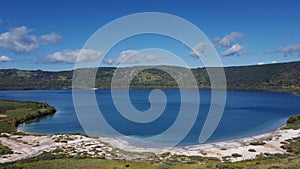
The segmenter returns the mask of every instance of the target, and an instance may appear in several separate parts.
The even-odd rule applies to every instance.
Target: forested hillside
[[[232,90],[272,91],[296,93],[300,93],[300,62],[293,62],[289,63],[285,63],[265,65],[230,67],[224,68],[227,82],[227,89]],[[48,89],[67,89],[72,87],[72,83],[73,71],[64,71],[56,72],[42,71],[40,70],[34,71],[11,69],[0,70],[0,90]],[[153,68],[147,69],[137,74],[133,79],[130,86],[132,88],[156,88],[169,89],[178,88],[176,81],[167,73],[158,69]],[[111,81],[115,68],[99,68],[97,73],[96,84],[96,88],[103,89],[110,89]],[[208,75],[205,68],[191,69],[196,78],[199,89],[210,89],[210,83]],[[167,66],[165,68],[176,74],[176,78],[184,78],[187,74],[183,72],[188,70],[184,68]],[[131,67],[129,68],[122,68],[121,72],[127,77],[139,67]],[[186,88],[193,88],[196,86],[191,86],[187,85]],[[180,68],[183,71],[179,71]],[[121,88],[124,86],[118,86]]]

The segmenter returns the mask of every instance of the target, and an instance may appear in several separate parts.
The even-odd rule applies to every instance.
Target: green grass
[[[222,163],[217,166],[217,168],[240,169],[249,169],[253,168],[257,169],[261,169],[276,168],[276,167],[282,169],[296,169],[300,168],[300,160],[299,155],[287,155],[277,154],[273,155],[269,154],[267,155],[260,155],[257,159],[253,160],[247,160],[239,162],[231,163]]]
[[[0,153],[1,157],[3,155],[10,154],[14,153],[13,152],[11,149],[6,146],[3,146],[1,143],[0,146]]]
[[[198,168],[204,165],[196,164],[191,164],[175,162],[141,162],[121,160],[112,160],[92,158],[79,157],[75,158],[70,158],[62,156],[58,157],[52,156],[46,153],[38,157],[34,157],[29,159],[22,160],[18,162],[12,163],[0,164],[0,168],[28,168],[33,169],[37,168],[50,169],[58,169],[62,168],[66,169],[81,168],[94,169],[92,168],[99,169],[97,168],[104,169],[113,169],[114,167],[118,169],[124,168],[133,169],[191,169]]]
[[[115,167],[118,169],[124,168],[133,169],[192,169],[201,168],[206,169],[210,168],[223,169],[252,169],[250,168],[263,169],[274,168],[287,169],[300,168],[300,160],[299,156],[285,155],[281,155],[263,155],[257,159],[253,160],[247,160],[245,161],[232,163],[228,162],[223,163],[215,161],[210,163],[196,164],[192,164],[176,162],[139,162],[120,160],[113,160],[90,158],[65,158],[46,160],[39,159],[34,161],[20,161],[15,163],[5,164],[0,164],[0,168],[28,168],[33,169],[37,168],[50,169],[56,169],[63,168],[67,169],[76,168],[86,168],[91,169],[95,168],[106,169],[112,169]]]
[[[300,114],[296,115],[295,115],[291,117],[287,120],[287,125],[283,128],[286,129],[293,129],[295,130],[300,128]]]
[[[287,140],[289,143],[282,146],[282,148],[287,150],[287,152],[296,154],[300,154],[300,137],[298,137],[296,138]]]
[[[45,169],[50,168],[48,169],[57,168],[62,168],[66,169],[71,168],[69,169],[76,168],[94,168],[109,169],[113,169],[114,167],[119,168],[125,168],[126,164],[127,166],[130,165],[126,168],[138,169],[145,168],[143,169],[149,168],[154,166],[150,163],[144,162],[129,162],[114,160],[91,159],[75,159],[69,158],[67,159],[60,159],[49,161],[41,160],[43,161],[38,161],[34,163],[26,163],[22,165],[19,166],[22,167],[35,169],[33,168],[39,168],[42,166],[44,167],[41,167]],[[158,166],[159,165],[155,166],[158,167]]]
[[[37,119],[43,117],[50,115],[55,113],[56,109],[52,107],[47,104],[28,101],[14,101],[0,100],[0,133],[16,133],[16,128],[19,124]]]

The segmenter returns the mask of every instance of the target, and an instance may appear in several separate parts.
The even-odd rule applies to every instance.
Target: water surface
[[[266,92],[256,92],[228,91],[225,109],[223,116],[216,130],[208,142],[218,141],[250,136],[271,131],[285,124],[288,117],[294,114],[300,113],[300,96],[291,94]],[[59,133],[85,133],[78,120],[74,109],[71,90],[27,90],[25,91],[0,91],[0,99],[11,100],[28,100],[48,103],[56,108],[57,112],[53,116],[42,119],[20,126],[19,129],[27,132],[34,133],[54,134]],[[160,117],[154,121],[149,123],[136,123],[126,119],[118,113],[113,103],[110,90],[98,90],[95,91],[99,106],[105,118],[111,125],[114,128],[124,135],[132,135],[140,137],[146,137],[159,134],[166,130],[173,123],[177,116],[180,108],[180,90],[164,90],[168,100],[166,109]],[[197,144],[198,138],[210,106],[210,90],[200,90],[201,101],[198,116],[192,129],[182,141],[180,145],[186,145]],[[148,109],[150,105],[148,99],[149,94],[152,90],[131,90],[130,95],[132,103],[138,110],[144,111]],[[196,104],[191,97],[188,104]],[[198,90],[194,90],[193,92],[198,92]]]

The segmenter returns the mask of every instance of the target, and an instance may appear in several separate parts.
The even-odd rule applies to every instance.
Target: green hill
[[[293,93],[300,93],[300,62],[291,62],[289,63],[284,63],[264,65],[229,67],[224,68],[227,82],[227,88],[230,90],[266,91],[286,92]],[[73,71],[64,71],[54,72],[37,70],[35,71],[12,69],[4,69],[0,71],[0,90],[16,90],[39,89],[67,89],[72,87],[72,83]],[[178,88],[176,81],[167,73],[155,68],[147,69],[136,75],[131,82],[130,87],[138,89],[151,88],[171,89]],[[116,68],[102,68],[98,68],[96,83],[96,88],[103,89],[110,89],[111,79]],[[192,86],[187,83],[186,88],[191,88],[210,89],[210,83],[208,75],[205,68],[199,68],[197,69],[192,69],[192,71],[197,80],[198,86]],[[182,78],[186,76],[185,72],[180,74],[178,70],[187,71],[187,69],[179,67],[165,66],[166,69],[177,74],[176,78]],[[122,73],[127,77],[139,67],[130,67],[128,68],[122,68]],[[88,72],[92,69],[83,69]],[[121,88],[125,86],[118,86]]]

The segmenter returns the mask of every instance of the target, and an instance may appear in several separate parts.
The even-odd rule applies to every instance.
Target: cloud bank
[[[50,43],[54,44],[61,39],[62,39],[62,36],[55,33],[50,33],[52,34],[46,34],[39,37],[40,42],[45,45]]]
[[[41,45],[39,44],[43,44],[45,45],[51,43],[55,43],[62,38],[62,36],[54,33],[42,35],[43,36],[39,36],[35,35],[29,33],[33,31],[24,26],[19,26],[21,27],[16,27],[11,29],[7,32],[0,34],[0,47],[1,47],[17,54],[30,52],[35,49],[36,49]]]
[[[267,51],[263,53],[267,54],[283,54],[284,56],[299,55],[300,57],[300,44],[292,44],[294,45],[290,45],[282,47],[278,49],[271,51]]]
[[[44,58],[44,61],[47,63],[74,63],[79,62],[77,63],[89,62],[94,61],[102,57],[103,52],[102,51],[98,51],[91,49],[79,49],[77,50],[66,50],[58,52],[48,55]]]
[[[122,51],[117,59],[109,58],[104,60],[104,63],[111,65],[112,64],[132,64],[145,63],[154,62],[158,62],[162,59],[168,58],[167,57],[167,56],[152,54],[142,53],[136,50],[125,50],[127,51]]]

